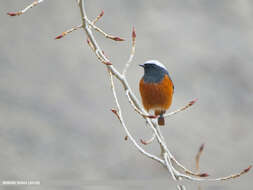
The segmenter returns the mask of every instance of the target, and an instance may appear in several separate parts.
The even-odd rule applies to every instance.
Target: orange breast
[[[142,98],[142,102],[144,107],[147,111],[151,110],[160,111],[166,111],[170,106],[172,102],[173,93],[174,89],[173,88],[173,84],[168,75],[165,75],[164,79],[161,82],[157,83],[145,83],[142,77],[139,86],[140,93]]]

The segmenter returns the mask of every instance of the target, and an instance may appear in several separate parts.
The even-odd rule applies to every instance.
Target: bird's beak
[[[144,64],[140,64],[138,65],[144,68]]]

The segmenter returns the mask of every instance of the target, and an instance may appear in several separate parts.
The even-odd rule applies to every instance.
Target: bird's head
[[[138,65],[144,68],[144,70],[149,69],[147,70],[152,69],[150,70],[155,69],[159,69],[167,71],[167,69],[162,63],[157,60],[151,60],[147,61],[143,64]]]
[[[169,75],[166,67],[160,62],[156,60],[151,60],[147,61],[143,64],[138,65],[144,68],[144,81],[147,82],[158,82],[162,80],[165,74]]]

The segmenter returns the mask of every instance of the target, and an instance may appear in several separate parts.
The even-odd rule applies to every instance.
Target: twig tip
[[[190,107],[191,106],[197,102],[199,100],[197,98],[189,102]]]
[[[200,146],[199,151],[200,152],[202,152],[204,148],[205,144],[204,143]]]
[[[111,110],[113,113],[117,113],[118,111],[116,109],[112,108]]]
[[[55,36],[55,40],[60,39],[64,36],[62,34],[56,37]]]
[[[102,17],[104,15],[104,11],[102,10],[99,16],[100,17]]]
[[[135,27],[133,27],[132,34],[132,38],[135,39],[136,37],[136,32]]]
[[[8,12],[7,15],[12,16],[18,16],[22,13],[18,12]]]
[[[244,173],[245,173],[249,172],[252,167],[252,166],[251,164],[248,168],[244,169]]]

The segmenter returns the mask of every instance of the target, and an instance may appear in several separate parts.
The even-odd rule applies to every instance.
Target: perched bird
[[[144,75],[140,81],[139,86],[139,88],[144,108],[149,112],[150,111],[154,111],[155,116],[159,116],[158,119],[158,124],[160,125],[164,125],[165,123],[163,115],[170,106],[172,102],[172,99],[174,91],[174,86],[166,67],[163,64],[156,60],[151,60],[139,65],[144,68]]]

